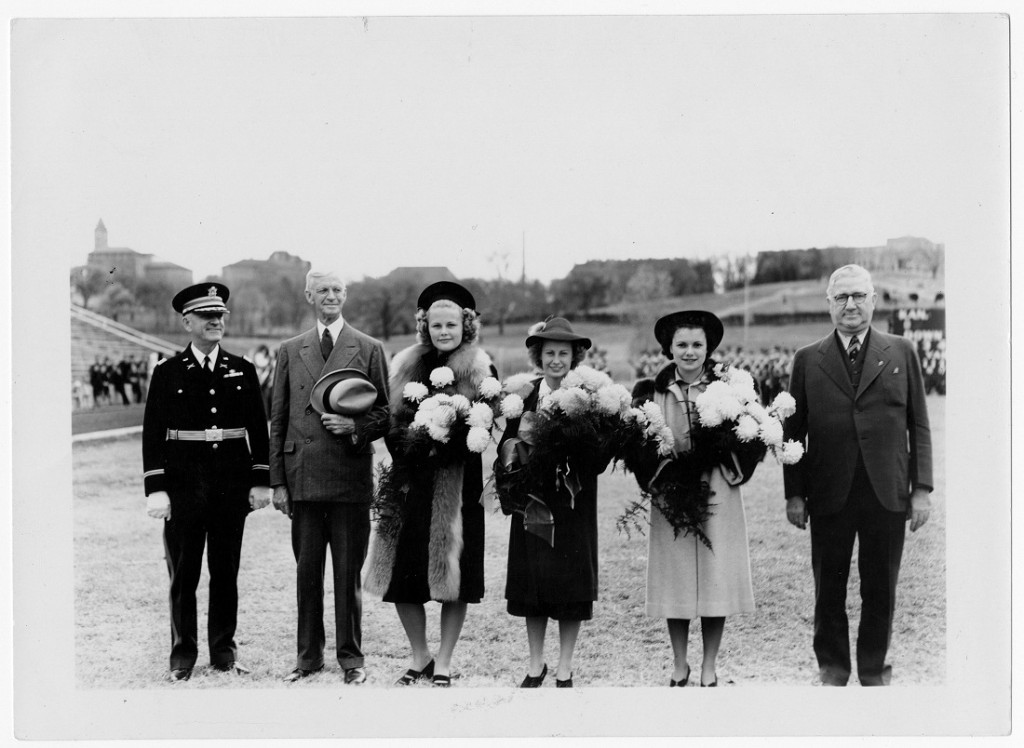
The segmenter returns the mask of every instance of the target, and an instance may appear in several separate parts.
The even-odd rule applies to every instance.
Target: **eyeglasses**
[[[830,298],[837,306],[845,306],[848,300],[852,298],[855,304],[859,305],[864,303],[869,295],[865,293],[856,293],[852,294],[838,294]]]

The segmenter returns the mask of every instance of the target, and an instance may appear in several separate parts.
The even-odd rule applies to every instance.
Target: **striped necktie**
[[[848,348],[848,356],[851,363],[855,362],[861,346],[858,338],[856,335],[851,338]]]

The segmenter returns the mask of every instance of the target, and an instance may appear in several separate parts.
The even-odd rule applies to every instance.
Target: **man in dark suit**
[[[847,265],[835,271],[829,281],[827,298],[835,330],[821,340],[796,352],[789,390],[796,402],[796,412],[785,424],[787,437],[803,442],[807,450],[801,462],[784,467],[788,521],[802,530],[810,517],[812,564],[815,586],[814,648],[824,685],[846,685],[852,671],[846,607],[847,585],[854,539],[858,540],[862,607],[857,642],[857,675],[862,685],[889,685],[892,668],[885,662],[891,636],[897,582],[907,519],[913,533],[927,522],[931,506],[929,494],[933,487],[930,433],[920,364],[913,343],[870,327],[876,296],[869,272],[857,265]]]
[[[347,683],[361,683],[366,679],[361,641],[361,572],[369,537],[369,503],[372,497],[372,442],[386,434],[388,424],[387,365],[382,343],[352,328],[341,316],[347,289],[335,272],[309,272],[306,281],[305,299],[316,309],[316,327],[281,344],[277,357],[272,399],[270,464],[274,506],[291,518],[292,545],[297,564],[298,652],[296,668],[284,678],[291,683],[323,669],[325,644],[323,599],[326,552],[330,545],[334,580],[337,656]],[[354,418],[333,413],[318,414],[309,401],[313,386],[325,374],[343,368],[362,370],[379,393],[368,414]]]
[[[203,283],[184,289],[171,301],[192,341],[183,352],[155,367],[144,416],[143,437],[144,480],[148,515],[164,521],[164,548],[169,572],[172,644],[170,658],[171,680],[189,680],[197,658],[196,590],[200,577],[205,545],[210,576],[208,630],[211,668],[245,675],[250,671],[236,659],[237,580],[245,519],[249,511],[267,506],[270,501],[267,422],[255,370],[249,362],[220,348],[229,290],[218,283]]]

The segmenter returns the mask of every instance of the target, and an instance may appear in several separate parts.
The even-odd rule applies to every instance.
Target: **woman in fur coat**
[[[379,524],[367,563],[366,589],[395,604],[412,649],[410,667],[395,685],[409,685],[423,678],[430,678],[434,686],[449,686],[451,658],[465,619],[468,603],[479,603],[484,593],[484,511],[480,501],[483,485],[481,456],[466,449],[442,461],[410,455],[402,442],[417,408],[402,395],[407,384],[414,381],[429,386],[431,371],[445,365],[454,373],[454,382],[444,389],[450,394],[460,393],[471,400],[477,398],[480,381],[496,374],[488,356],[476,343],[480,327],[472,294],[459,284],[445,281],[430,285],[420,294],[416,316],[418,343],[396,354],[390,365],[391,429],[386,441],[394,463],[412,476],[397,532],[381,533]],[[441,602],[439,649],[433,658],[427,643],[425,602]]]

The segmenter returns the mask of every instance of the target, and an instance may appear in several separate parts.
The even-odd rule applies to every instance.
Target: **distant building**
[[[299,281],[300,285],[304,285],[306,275],[311,267],[311,263],[285,251],[276,251],[266,260],[247,259],[222,267],[222,277],[225,284],[231,287],[279,278],[283,275],[294,277]]]
[[[430,284],[441,281],[458,281],[457,277],[445,266],[406,266],[396,268],[386,275],[383,280],[394,282],[408,282],[415,286],[425,287]]]
[[[87,257],[87,265],[101,268],[110,273],[112,278],[130,278],[135,281],[142,280],[164,281],[172,288],[182,287],[193,284],[193,272],[179,265],[161,260],[151,254],[141,253],[126,247],[110,247],[108,241],[108,232],[101,218],[94,231],[94,249]]]
[[[145,279],[159,281],[171,288],[179,289],[193,284],[193,272],[188,269],[174,263],[161,261],[149,262],[145,269]]]
[[[888,239],[884,247],[857,248],[855,261],[872,272],[891,272],[925,276],[934,278],[944,274],[944,244],[932,242],[924,238],[909,236]]]

